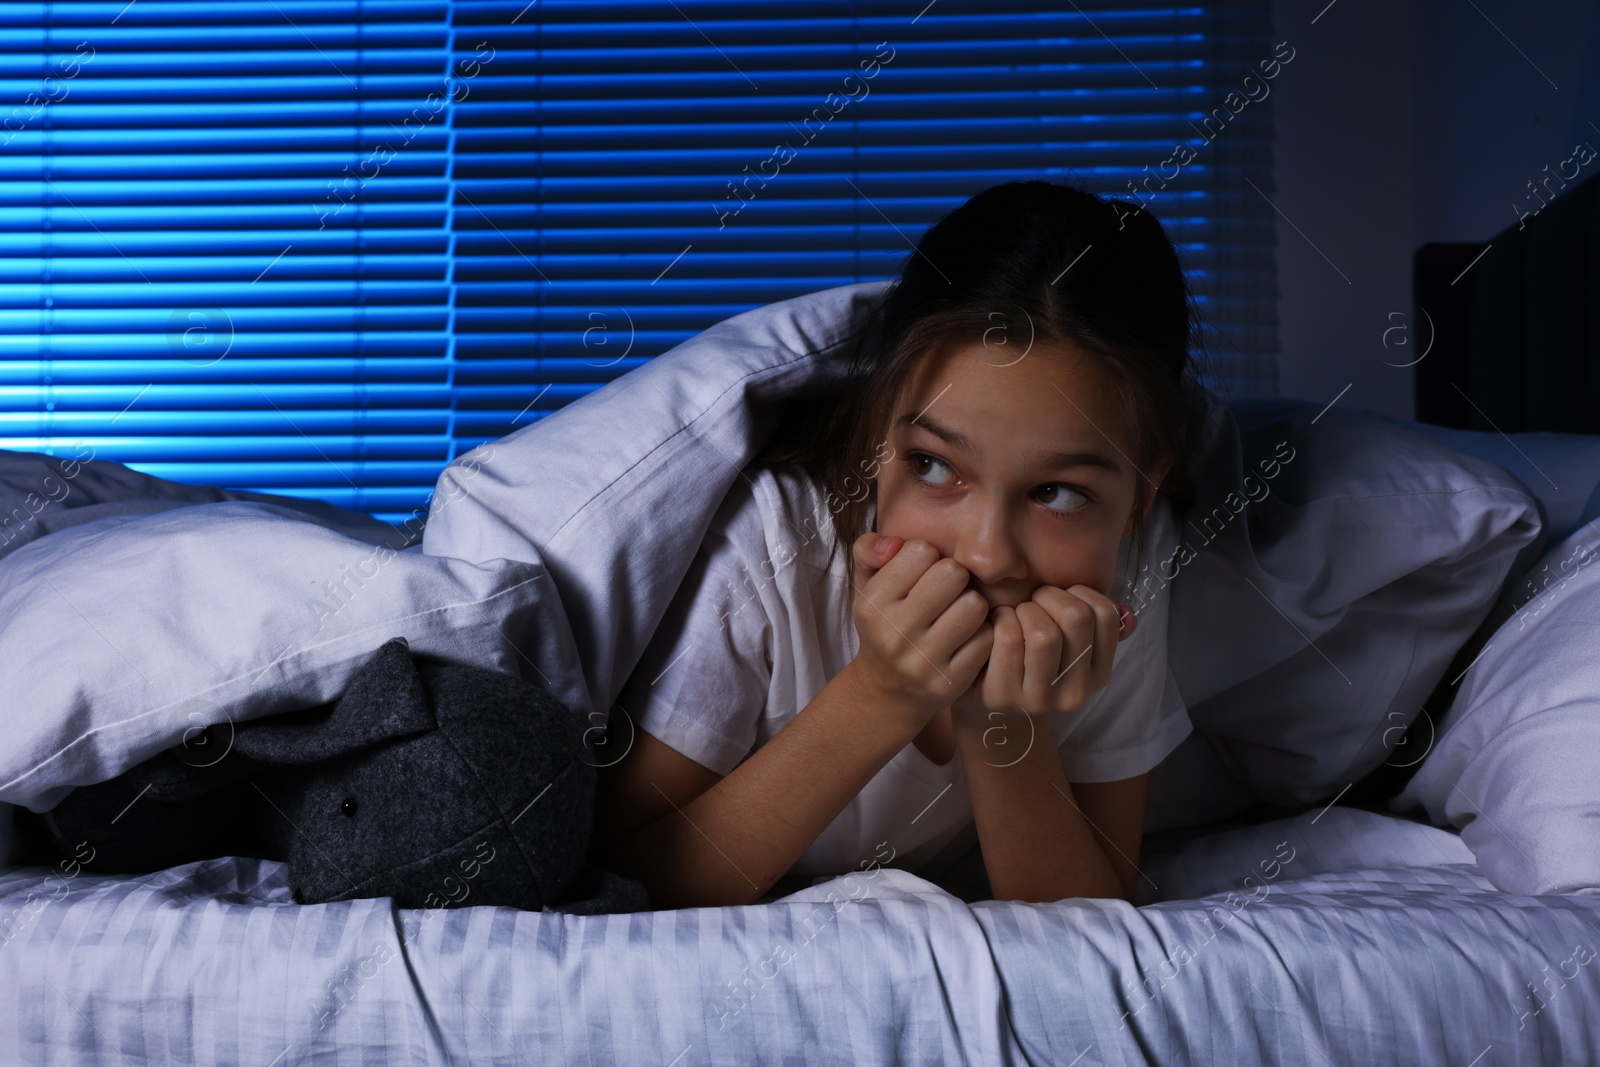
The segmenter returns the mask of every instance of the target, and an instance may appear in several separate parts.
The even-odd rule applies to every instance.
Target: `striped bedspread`
[[[594,916],[495,908],[395,909],[388,897],[305,907],[291,901],[282,863],[223,857],[149,875],[108,877],[29,866],[0,871],[0,1064],[485,1064],[687,1065],[698,1064],[1450,1064],[1459,1067],[1600,1063],[1600,896],[1512,897],[1491,887],[1455,834],[1409,821],[1337,806],[1270,823],[1196,836],[1164,835],[1147,840],[1139,906],[1111,900],[967,904],[924,879],[888,867],[831,880],[763,905]]]

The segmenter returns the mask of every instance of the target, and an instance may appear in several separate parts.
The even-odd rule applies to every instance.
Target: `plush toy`
[[[400,907],[492,905],[587,914],[648,909],[642,883],[597,868],[586,859],[597,777],[582,727],[571,710],[536,685],[502,672],[412,654],[403,637],[383,644],[334,703],[242,722],[212,725],[111,780],[75,789],[39,819],[47,848],[96,872],[144,872],[220,855],[250,855],[287,862],[293,897],[302,904],[391,895]]]

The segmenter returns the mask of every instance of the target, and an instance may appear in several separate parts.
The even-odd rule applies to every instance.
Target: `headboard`
[[[1564,190],[1546,204],[1530,193],[1516,202],[1526,214],[1487,241],[1478,243],[1429,243],[1418,248],[1413,257],[1412,352],[1427,352],[1414,364],[1415,420],[1449,427],[1509,433],[1535,431],[1600,434],[1600,211],[1596,210],[1600,179],[1598,174]]]

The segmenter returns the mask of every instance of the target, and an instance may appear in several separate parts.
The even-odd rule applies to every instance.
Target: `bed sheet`
[[[1157,835],[1146,842],[1142,906],[1111,900],[965,903],[925,879],[890,867],[858,872],[755,906],[584,916],[493,907],[396,909],[389,897],[304,906],[292,902],[282,863],[228,856],[140,876],[109,876],[29,866],[0,871],[0,1063],[448,1064],[962,1063],[983,1064],[1508,1064],[1600,1063],[1600,897],[1517,897],[1493,889],[1454,833],[1354,808],[1337,807],[1227,831]]]

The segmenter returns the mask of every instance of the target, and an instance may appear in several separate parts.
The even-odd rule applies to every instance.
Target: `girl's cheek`
[[[1114,599],[1113,588],[1115,584],[1118,543],[1114,541],[1108,543],[1106,538],[1098,532],[1087,532],[1073,539],[1062,553],[1061,562],[1056,575],[1060,580],[1046,582],[1064,590],[1074,585],[1084,585]]]

